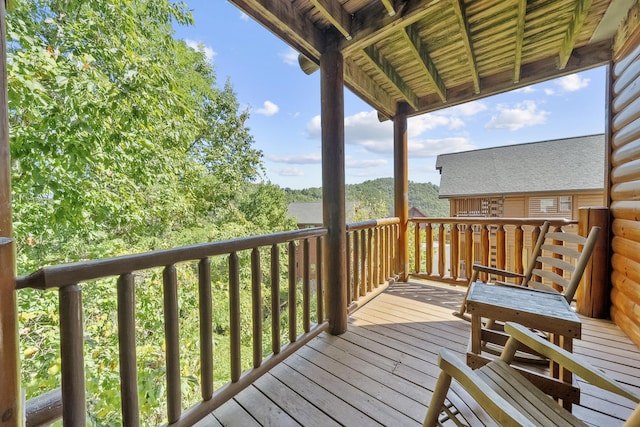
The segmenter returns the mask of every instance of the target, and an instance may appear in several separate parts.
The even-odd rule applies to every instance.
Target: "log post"
[[[10,160],[6,55],[6,35],[5,2],[0,0],[0,303],[0,425],[5,426],[14,426],[23,425],[20,395],[20,374],[18,351],[17,308],[15,285],[15,251],[12,237]]]
[[[577,301],[576,306],[578,313],[594,318],[605,318],[609,317],[611,287],[609,269],[610,264],[609,249],[609,210],[605,207],[584,207],[579,209],[579,216],[578,235],[586,237],[593,226],[601,227],[600,233],[595,245],[589,262],[583,274],[582,280],[576,292]]]
[[[409,264],[409,255],[407,227],[408,223],[408,169],[407,136],[407,114],[409,107],[407,103],[399,103],[397,107],[397,113],[394,119],[394,201],[395,216],[399,218],[400,227],[399,234],[399,238],[397,242],[398,247],[396,265],[396,272],[400,274],[399,281],[406,282],[408,278]]]
[[[326,285],[328,305],[327,311],[331,334],[340,335],[347,330],[347,305],[346,238],[345,183],[344,128],[343,58],[340,52],[331,49],[321,55],[320,61],[321,77],[321,101],[323,212],[324,224],[328,231],[324,253],[326,258]]]

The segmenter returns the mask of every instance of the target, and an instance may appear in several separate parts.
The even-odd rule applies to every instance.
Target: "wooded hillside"
[[[360,202],[362,206],[371,210],[371,218],[393,215],[393,178],[380,178],[357,184],[350,184],[346,186],[346,200]],[[447,200],[438,199],[439,187],[431,183],[417,183],[409,181],[409,207],[415,207],[429,217],[444,216],[449,216],[449,204]],[[307,189],[297,190],[285,188],[289,203],[296,202],[317,202],[322,200],[322,190],[319,186]]]

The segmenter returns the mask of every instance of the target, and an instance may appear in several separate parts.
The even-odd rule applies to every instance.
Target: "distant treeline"
[[[358,184],[347,184],[346,189],[346,200],[358,202],[364,207],[370,209],[374,217],[393,215],[394,198],[393,178],[379,178]],[[443,216],[449,216],[449,202],[439,198],[439,187],[431,183],[417,183],[409,181],[409,208],[414,207],[420,210],[426,216],[434,217]],[[319,186],[300,190],[285,188],[289,203],[296,202],[317,202],[322,200],[322,190]]]

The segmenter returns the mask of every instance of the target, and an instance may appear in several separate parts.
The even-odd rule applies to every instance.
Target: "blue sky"
[[[263,151],[267,180],[282,187],[304,188],[321,186],[320,95],[319,71],[309,76],[303,73],[297,63],[297,53],[278,38],[225,0],[188,0],[195,19],[195,26],[176,28],[176,36],[195,48],[203,50],[214,64],[219,86],[230,80],[241,106],[250,110],[251,117],[246,123],[255,139],[255,147]],[[604,132],[605,68],[595,69],[451,108],[409,119],[408,127],[409,177],[410,181],[439,183],[440,177],[435,168],[435,159],[438,154],[598,133]],[[380,123],[373,109],[345,88],[345,131],[346,183],[357,183],[376,178],[393,176],[393,138],[391,121]]]

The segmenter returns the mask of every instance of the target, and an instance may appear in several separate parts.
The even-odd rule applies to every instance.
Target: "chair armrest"
[[[438,359],[438,363],[441,369],[449,375],[457,380],[462,386],[490,416],[496,420],[501,425],[533,426],[532,422],[528,420],[516,409],[496,392],[486,385],[485,381],[461,360],[448,350],[441,349]]]
[[[496,268],[475,263],[474,262],[472,268],[477,271],[501,276],[523,278],[526,277],[522,274]]]
[[[551,359],[593,385],[625,397],[637,403],[640,402],[640,397],[603,373],[599,370],[588,363],[580,359],[573,354],[543,339],[518,323],[507,322],[504,328],[506,332],[510,334],[512,338]],[[510,347],[508,342],[505,351]]]

